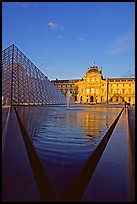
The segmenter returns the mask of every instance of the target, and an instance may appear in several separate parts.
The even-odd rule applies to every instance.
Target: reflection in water
[[[9,108],[8,107],[6,108],[7,107],[2,107],[2,132],[3,132],[5,124],[7,119]]]
[[[43,164],[48,173],[50,179],[54,185],[59,195],[63,195],[64,191],[66,191],[68,187],[71,183],[95,148],[96,148],[99,142],[102,138],[112,122],[120,111],[120,108],[115,108],[111,106],[85,106],[78,110],[73,108],[68,111],[65,106],[43,106],[35,107],[37,106],[29,107],[17,107],[18,112],[36,149]]]

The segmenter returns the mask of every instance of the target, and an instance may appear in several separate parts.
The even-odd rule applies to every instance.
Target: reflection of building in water
[[[57,88],[65,95],[69,89],[74,98],[74,101],[78,103],[85,103],[89,104],[98,103],[102,103],[106,102],[108,103],[117,104],[124,103],[124,101],[129,102],[127,103],[135,104],[135,78],[108,78],[104,79],[102,73],[102,68],[101,66],[99,70],[97,66],[92,66],[88,68],[87,69],[84,78],[77,80],[79,79],[73,80],[59,80],[57,79],[52,81]]]
[[[58,107],[56,108],[49,107],[43,106],[38,107],[34,106],[17,106],[16,108],[23,123],[29,135],[33,140],[37,139],[37,136],[43,134],[47,137],[54,128],[57,128],[55,132],[58,134],[58,128],[62,127],[62,129],[66,128],[70,129],[69,128],[73,130],[74,134],[76,129],[78,129],[78,133],[79,131],[84,133],[84,137],[86,136],[92,138],[100,138],[101,134],[103,136],[105,131],[107,130],[119,111],[119,108],[114,108],[116,109],[111,108],[99,107],[85,107],[85,109],[77,110],[79,111],[75,110],[66,111],[66,109],[61,108],[60,111]],[[64,135],[65,137],[65,133],[64,131]]]
[[[83,129],[84,132],[87,137],[95,138],[99,138],[102,134],[102,132],[104,136],[104,131],[108,131],[107,130],[110,126],[112,122],[115,118],[119,111],[119,109],[108,109],[104,107],[93,108],[93,107],[88,109],[79,111],[74,113],[70,111],[68,114],[68,123],[79,127]]]

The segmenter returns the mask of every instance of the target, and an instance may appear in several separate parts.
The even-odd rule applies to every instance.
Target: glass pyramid
[[[52,84],[52,82],[33,64],[14,44],[2,51],[2,105],[12,106],[13,105],[34,105],[55,104],[66,104],[66,100],[65,96]]]

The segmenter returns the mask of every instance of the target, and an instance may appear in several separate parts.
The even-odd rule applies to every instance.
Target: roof
[[[80,81],[82,79],[75,79],[65,80],[61,80],[57,79],[55,80],[51,80],[51,82],[58,83],[71,83]]]
[[[92,67],[88,68],[87,73],[93,72],[97,72],[100,73],[100,71],[99,71],[97,66],[90,66]]]
[[[135,80],[135,78],[108,78],[108,80]]]

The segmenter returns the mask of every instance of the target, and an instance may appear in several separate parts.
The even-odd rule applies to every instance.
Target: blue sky
[[[95,60],[95,65],[99,67],[102,66],[104,78],[109,77],[133,77],[135,70],[135,2],[2,2],[2,49],[6,48],[12,44],[14,44],[50,79],[79,79],[85,76],[86,68],[93,65]]]

